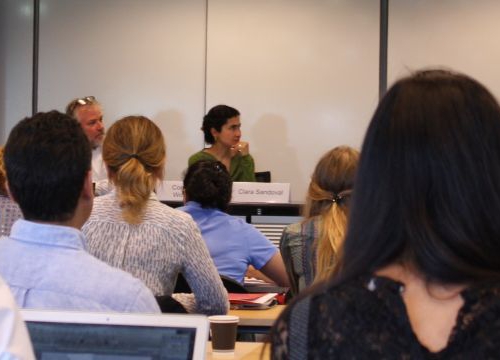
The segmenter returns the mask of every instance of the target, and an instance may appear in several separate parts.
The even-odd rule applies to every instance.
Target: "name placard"
[[[270,183],[248,182],[233,182],[232,198],[231,203],[290,203],[290,183]]]
[[[290,183],[269,183],[247,182],[234,182],[233,187],[231,203],[290,203]],[[183,202],[183,197],[182,191],[183,189],[183,181],[163,181],[156,189],[157,198],[161,201],[176,201]]]
[[[183,196],[182,192],[183,188],[183,181],[164,181],[157,186],[156,191],[157,196],[160,201],[178,201],[183,202]]]

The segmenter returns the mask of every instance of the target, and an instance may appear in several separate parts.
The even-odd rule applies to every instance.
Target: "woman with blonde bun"
[[[189,215],[160,203],[153,191],[163,176],[166,152],[163,136],[160,129],[148,118],[141,116],[128,116],[116,122],[110,127],[103,144],[103,159],[107,167],[109,179],[116,188],[109,194],[96,198],[91,216],[82,229],[87,236],[90,253],[113,266],[123,269],[140,279],[151,289],[156,296],[172,295],[178,274],[182,273],[195,295],[174,296],[190,312],[209,314],[226,314],[228,307],[227,294],[222,283],[198,228]]]

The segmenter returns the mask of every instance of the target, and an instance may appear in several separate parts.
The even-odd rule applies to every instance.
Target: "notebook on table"
[[[275,293],[265,293],[267,294],[259,293],[229,293],[229,297],[230,305],[231,309],[236,310],[246,309],[261,310],[268,309],[277,304],[276,296],[279,294]]]
[[[37,359],[46,360],[116,360],[123,360],[170,359],[174,360],[187,359],[205,359],[206,344],[208,339],[209,323],[207,317],[202,315],[154,314],[110,313],[97,313],[73,311],[33,310],[22,309],[21,313],[26,323]]]

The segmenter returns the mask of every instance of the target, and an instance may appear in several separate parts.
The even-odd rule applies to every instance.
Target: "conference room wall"
[[[40,18],[40,51],[39,110],[62,109],[74,97],[93,95],[103,104],[105,123],[108,127],[116,120],[127,115],[140,114],[149,117],[162,129],[167,145],[166,179],[179,179],[187,161],[187,155],[198,150],[201,146],[199,124],[204,112],[205,33],[206,5],[203,0],[113,0],[95,1],[65,0],[41,0],[41,5],[45,9]]]
[[[13,125],[22,118],[31,113],[32,65],[33,31],[33,0],[0,0],[0,123],[0,144],[4,143]]]
[[[347,144],[359,149],[369,119],[378,100],[379,2],[370,0],[330,1],[278,0],[269,1],[219,0],[208,2],[207,108],[222,102],[230,104],[241,111],[243,138],[248,141],[258,170],[271,170],[273,182],[291,182],[292,201],[303,201],[314,166],[322,154],[335,146]]]
[[[500,25],[498,18],[500,11],[500,2],[496,0],[442,0],[438,1],[430,0],[398,0],[389,2],[388,75],[388,84],[412,70],[425,67],[440,66],[463,72],[476,78],[488,87],[498,99],[500,95],[500,43],[498,39],[500,34]]]
[[[202,147],[201,118],[209,106],[224,102],[239,108],[242,113],[244,138],[249,141],[259,170],[272,170],[274,181],[290,181],[294,201],[301,201],[313,166],[319,155],[331,147],[343,143],[358,147],[377,101],[379,1],[286,0],[262,1],[225,0],[155,1],[106,0],[91,3],[73,0],[41,0],[39,109],[62,108],[74,96],[94,94],[104,102],[107,126],[120,116],[133,113],[143,113],[156,121],[165,133],[168,145],[167,179],[180,179],[189,154]],[[388,83],[416,68],[438,65],[454,68],[476,77],[498,95],[500,88],[497,68],[499,48],[495,40],[498,29],[494,16],[499,13],[500,4],[493,0],[418,0],[389,1],[389,28]],[[0,136],[4,141],[13,125],[21,118],[31,113],[32,0],[1,0],[0,5]],[[208,46],[205,58],[205,36]]]
[[[221,102],[231,105],[241,110],[244,139],[250,142],[258,170],[271,170],[274,181],[292,182],[292,201],[302,201],[314,165],[321,154],[335,145],[346,144],[359,147],[369,118],[377,101],[378,81],[378,3],[371,0],[341,1],[322,1],[284,0],[248,2],[241,0],[207,2],[198,0],[183,1],[147,0],[109,0],[89,3],[76,0],[41,0],[38,110],[62,109],[73,96],[94,95],[103,103],[107,125],[126,114],[143,114],[152,118],[164,132],[168,148],[166,179],[181,179],[189,155],[202,148],[201,118],[208,108]]]

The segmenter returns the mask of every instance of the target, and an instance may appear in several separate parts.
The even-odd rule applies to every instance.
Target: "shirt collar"
[[[155,192],[151,192],[149,196],[149,200],[152,200],[159,201],[157,196]],[[117,191],[115,186],[109,193],[110,194],[115,198],[117,198]]]
[[[202,209],[201,205],[198,203],[194,201],[190,201],[186,202],[184,206],[187,207],[195,208],[200,209]]]
[[[13,224],[9,238],[19,241],[36,244],[86,250],[86,240],[81,231],[72,227],[57,225],[36,223],[22,219],[19,219]]]
[[[220,213],[225,214],[225,213],[217,208],[203,208],[200,203],[199,203],[195,201],[187,201],[183,208],[187,209],[188,211],[192,211],[201,212],[205,214],[211,214]]]
[[[156,193],[155,192],[151,192],[149,198],[149,200],[154,200],[159,201]]]

